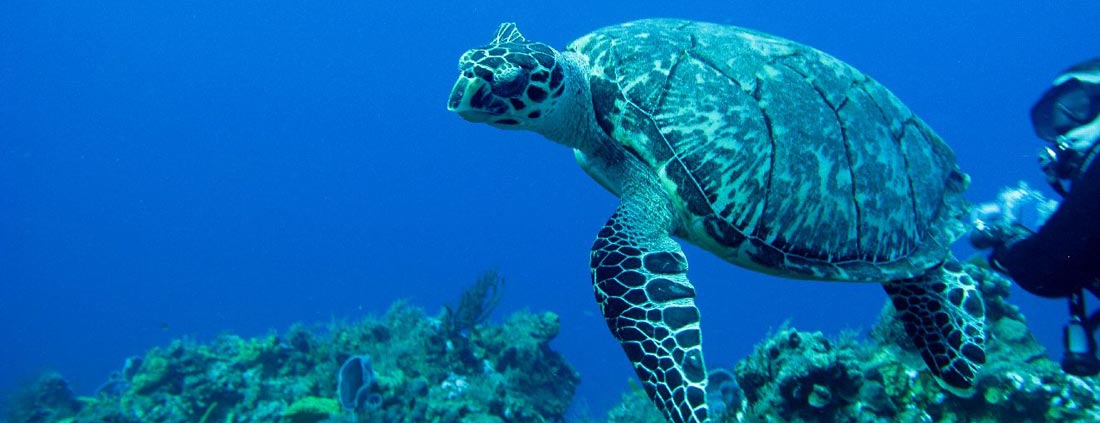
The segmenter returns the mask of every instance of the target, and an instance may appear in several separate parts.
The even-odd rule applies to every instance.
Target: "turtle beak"
[[[471,78],[464,76],[460,76],[454,85],[448,101],[448,110],[458,113],[465,120],[476,123],[486,122],[499,114],[492,113],[485,108],[493,101],[490,84],[478,77]]]

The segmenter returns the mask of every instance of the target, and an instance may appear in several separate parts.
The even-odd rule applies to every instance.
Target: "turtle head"
[[[564,72],[559,52],[545,44],[527,41],[519,32],[514,23],[504,23],[499,28],[495,37],[489,45],[469,50],[461,56],[459,63],[460,74],[448,99],[448,109],[457,113],[466,120],[477,123],[487,123],[498,128],[539,130],[544,127],[547,117],[553,110],[556,101],[564,91]]]

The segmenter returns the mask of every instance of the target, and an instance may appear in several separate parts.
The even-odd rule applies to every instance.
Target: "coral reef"
[[[735,372],[750,405],[747,415],[751,417],[769,415],[788,421],[845,421],[842,416],[854,414],[851,409],[857,403],[863,386],[868,383],[862,374],[860,349],[851,337],[846,336],[834,343],[820,333],[806,333],[783,327],[756,348],[754,353],[737,365]]]
[[[13,423],[49,423],[63,421],[66,417],[71,416],[81,408],[81,404],[75,397],[67,381],[55,372],[49,371],[42,374],[35,380],[29,382],[9,398],[6,409],[7,421]]]
[[[449,306],[445,307],[444,314],[442,320],[446,330],[458,334],[466,332],[487,320],[500,301],[504,280],[495,270],[483,273],[476,282],[465,289],[457,305],[453,307]]]
[[[104,422],[223,423],[268,422],[302,423],[329,422],[433,422],[444,423],[505,422],[562,422],[580,378],[564,358],[548,346],[560,329],[556,314],[517,312],[500,325],[485,323],[491,298],[479,300],[471,296],[462,302],[475,301],[483,306],[476,322],[465,322],[461,333],[446,325],[447,311],[431,317],[420,309],[403,302],[396,303],[381,318],[369,317],[356,323],[334,323],[322,328],[291,327],[287,333],[250,339],[225,334],[206,344],[185,339],[148,351],[141,359],[133,358],[92,397],[76,399],[60,376],[51,373],[32,385],[10,407],[7,423],[63,422],[76,423]],[[345,382],[352,404],[341,407],[338,383]],[[492,290],[477,291],[492,297]]]
[[[628,392],[624,393],[619,406],[615,407],[609,411],[606,421],[608,423],[667,423],[663,416],[654,406],[639,384],[635,380],[630,380]],[[594,419],[585,419],[584,423],[594,423],[598,421]]]
[[[286,423],[317,423],[328,419],[341,413],[341,406],[338,401],[328,398],[324,398],[309,396],[297,400],[290,404],[283,413],[282,417],[282,421]]]
[[[433,317],[406,303],[395,303],[384,316],[353,323],[334,323],[318,331],[295,325],[285,334],[246,339],[227,334],[205,344],[183,339],[128,360],[92,397],[76,398],[60,375],[50,372],[12,398],[6,422],[122,423],[155,422],[239,423],[252,422],[316,423],[326,422],[465,423],[562,422],[580,378],[563,357],[548,347],[560,329],[556,314],[515,313],[502,324],[484,323],[497,301],[501,278],[488,272],[461,299],[455,313],[448,309]],[[888,304],[867,338],[848,333],[833,338],[784,326],[774,332],[731,370],[711,369],[707,393],[713,423],[744,422],[1100,422],[1100,377],[1081,378],[1065,374],[1029,332],[1023,314],[1006,300],[1011,282],[974,262],[964,267],[979,282],[987,304],[988,363],[979,375],[972,397],[962,398],[946,392],[929,373]],[[604,419],[581,418],[577,421],[619,423],[664,423],[638,384],[634,384]]]
[[[818,332],[810,333],[783,326],[758,345],[752,354],[736,365],[735,374],[744,398],[729,393],[736,404],[723,403],[716,407],[714,394],[708,393],[712,409],[721,410],[712,420],[716,422],[997,422],[1100,422],[1100,377],[1081,378],[1065,374],[1057,363],[1046,357],[1045,351],[1028,330],[1024,316],[1006,300],[1012,282],[975,262],[965,264],[966,269],[980,284],[987,307],[988,362],[980,374],[972,396],[964,398],[950,394],[936,382],[909,341],[889,304],[885,305],[878,324],[872,329],[870,339],[860,339],[851,333],[831,339]],[[661,422],[642,392],[632,390],[608,416],[606,422]]]

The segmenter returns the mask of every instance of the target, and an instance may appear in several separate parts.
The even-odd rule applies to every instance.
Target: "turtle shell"
[[[678,235],[734,263],[770,273],[817,279],[878,280],[912,277],[941,262],[948,255],[948,246],[964,234],[968,206],[962,196],[969,178],[958,170],[952,150],[885,87],[838,59],[796,42],[738,27],[674,20],[644,20],[600,29],[573,42],[568,49],[588,57],[596,117],[603,130],[653,169],[682,215]]]

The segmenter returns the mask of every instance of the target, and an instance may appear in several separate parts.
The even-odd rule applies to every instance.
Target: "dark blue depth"
[[[583,2],[400,2],[316,1],[53,2],[13,0],[0,3],[0,341],[0,394],[43,369],[59,369],[81,394],[92,394],[126,358],[184,335],[206,340],[223,331],[255,336],[299,322],[323,322],[381,313],[395,300],[408,299],[433,314],[485,270],[496,266],[508,281],[498,316],[520,308],[559,312],[563,331],[554,344],[577,368],[583,378],[574,408],[601,414],[617,400],[633,373],[599,315],[588,279],[588,247],[617,202],[576,167],[570,152],[531,133],[507,132],[465,122],[445,110],[460,53],[490,40],[500,21],[516,21],[526,36],[559,47],[599,26],[645,17],[678,17],[746,26],[804,42],[845,60],[889,87],[950,144],[972,179],[970,200],[991,200],[1000,188],[1022,179],[1043,186],[1034,153],[1042,145],[1030,128],[1026,112],[1059,71],[1098,52],[1100,9],[1088,0],[963,3],[940,0],[895,4],[877,1],[694,2],[672,5]],[[867,329],[886,300],[879,286],[778,280],[735,268],[689,246],[692,279],[698,290],[710,366],[729,366],[786,319],[802,330]],[[1059,354],[1064,302],[1033,299],[1021,291],[1014,294],[1037,334]],[[970,256],[960,243],[958,257]]]

